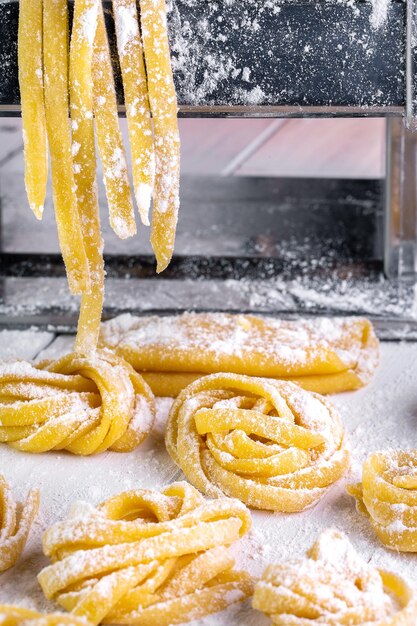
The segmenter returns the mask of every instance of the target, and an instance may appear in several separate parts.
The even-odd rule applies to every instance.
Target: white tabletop
[[[162,398],[158,402],[158,420],[155,430],[145,443],[132,453],[123,454],[107,452],[95,457],[79,458],[66,453],[52,453],[32,455],[13,450],[4,445],[0,446],[0,472],[5,474],[16,495],[22,498],[31,486],[41,488],[41,510],[22,558],[14,568],[0,575],[0,602],[12,602],[43,610],[57,608],[45,601],[35,576],[47,562],[41,551],[41,533],[50,525],[65,516],[73,500],[86,500],[94,505],[112,494],[137,487],[158,488],[184,477],[166,453],[163,439],[164,423],[171,400]],[[327,527],[336,527],[346,532],[362,555],[374,565],[395,571],[407,577],[417,585],[417,555],[398,554],[384,548],[377,540],[366,518],[356,512],[354,501],[345,492],[346,479],[332,488],[318,506],[303,513],[289,515],[253,512],[253,531],[235,547],[237,563],[255,575],[259,575],[267,563],[293,556],[302,556],[321,530]],[[382,347],[381,365],[373,382],[366,389],[333,397],[342,414],[351,442],[353,461],[351,481],[360,477],[360,465],[368,452],[391,447],[417,447],[417,344],[385,343]],[[0,357],[16,355],[26,358],[38,356],[57,356],[71,347],[72,338],[54,336],[48,333],[2,331],[0,335]],[[209,626],[262,626],[269,621],[251,609],[248,602],[224,612],[197,622]]]

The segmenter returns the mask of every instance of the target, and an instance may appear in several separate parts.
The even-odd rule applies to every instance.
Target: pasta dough
[[[63,625],[74,626],[89,626],[88,622],[72,615],[68,615],[61,613],[43,614],[20,606],[8,605],[4,605],[0,604],[0,623],[4,626],[59,626]]]
[[[172,407],[167,423],[166,442],[168,452],[184,472],[189,481],[208,496],[217,497],[225,494],[238,498],[251,507],[286,512],[300,511],[317,502],[324,494],[329,486],[342,477],[349,464],[349,455],[345,445],[344,429],[338,413],[326,399],[306,391],[292,383],[230,374],[213,374],[194,382],[178,396]]]
[[[225,372],[291,380],[310,390],[322,393],[334,393],[356,389],[368,383],[377,365],[378,359],[378,341],[370,322],[361,318],[344,318],[286,321],[265,317],[216,313],[203,313],[164,317],[134,317],[130,315],[123,315],[102,325],[101,344],[110,348],[125,358],[148,382],[156,395],[177,396],[180,390],[206,373]]]
[[[267,614],[274,624],[300,626],[323,624],[327,626],[349,625],[402,626],[414,626],[417,618],[417,604],[416,595],[408,584],[398,576],[389,572],[377,570],[366,563],[355,551],[346,536],[335,530],[328,530],[322,533],[310,551],[307,559],[294,559],[288,562],[269,566],[256,586],[253,601],[253,607]]]
[[[417,450],[390,450],[386,452],[377,452],[370,455],[364,463],[362,483],[349,486],[347,491],[357,499],[358,509],[369,516],[370,522],[382,543],[389,548],[406,552],[417,552]]]
[[[189,621],[220,610],[251,595],[252,584],[248,574],[233,570],[234,561],[226,548],[249,530],[251,523],[249,512],[239,501],[225,499],[206,502],[197,491],[185,482],[173,484],[159,492],[144,490],[131,491],[112,497],[96,508],[78,503],[66,521],[56,524],[44,533],[43,544],[45,553],[53,562],[39,574],[38,579],[47,598],[54,600],[77,617],[83,617],[93,623],[136,624],[143,626],[165,626]]]
[[[126,362],[108,351],[102,351],[87,358],[74,352],[56,361],[45,362],[35,366],[27,362],[3,363],[0,368],[0,442],[4,442],[15,448],[29,452],[41,452],[64,449],[78,455],[89,455],[109,449],[120,451],[130,451],[142,442],[151,428],[155,412],[153,395],[146,383]]]
[[[39,508],[39,492],[35,489],[30,491],[24,504],[17,504],[14,499],[10,488],[4,477],[0,474],[0,573],[12,567],[18,560],[26,544],[31,527]]]

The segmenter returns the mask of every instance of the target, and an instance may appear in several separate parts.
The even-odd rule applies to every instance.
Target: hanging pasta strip
[[[155,160],[152,125],[149,103],[147,80],[136,4],[136,0],[113,0],[113,5],[119,58],[122,75],[130,144],[132,157],[132,168],[135,196],[142,223],[149,226],[149,210],[155,182]]]
[[[44,36],[45,105],[46,111],[46,120],[50,152],[53,194],[60,245],[67,271],[69,286],[73,294],[87,293],[90,287],[88,263],[82,233],[76,198],[72,156],[71,136],[68,118],[68,22],[67,0],[44,0],[43,28]]]
[[[82,296],[77,336],[75,343],[75,350],[86,354],[96,349],[100,325],[104,295],[104,278],[103,245],[101,233],[97,192],[95,144],[93,110],[92,69],[93,48],[97,22],[99,0],[75,0],[70,52],[70,105],[72,125],[74,175],[84,240],[90,270],[91,292]]]
[[[157,259],[157,272],[163,271],[170,262],[173,252],[179,205],[179,186],[180,144],[177,117],[177,100],[172,75],[167,29],[165,0],[140,0],[142,36],[144,48],[148,82],[149,97],[154,126],[156,166],[156,173],[154,203],[152,218],[151,243]]]
[[[125,151],[118,121],[117,104],[110,53],[102,7],[99,2],[98,20],[94,45],[93,66],[93,85],[94,107],[99,152],[103,166],[105,183],[109,209],[111,227],[122,240],[136,234],[136,225],[128,175]]]
[[[25,184],[30,207],[37,218],[42,220],[48,173],[47,143],[44,96],[42,48],[42,0],[21,0],[19,4],[18,53],[19,80],[21,97],[21,109],[23,132],[25,163]]]

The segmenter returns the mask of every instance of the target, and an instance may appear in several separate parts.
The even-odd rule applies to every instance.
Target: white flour
[[[80,458],[62,453],[34,455],[20,453],[1,445],[0,450],[0,471],[5,473],[17,498],[22,499],[31,485],[41,487],[41,511],[22,559],[16,567],[0,576],[0,601],[14,602],[43,609],[55,607],[45,601],[36,580],[36,573],[49,562],[42,556],[40,541],[43,530],[66,515],[73,502],[81,500],[96,504],[110,495],[137,487],[159,488],[183,477],[166,453],[163,440],[164,421],[172,400],[158,400],[159,414],[157,425],[151,437],[134,452],[127,454],[108,452],[93,458]],[[238,566],[246,568],[256,576],[261,574],[266,564],[296,556],[302,556],[323,528],[336,527],[347,533],[356,549],[373,565],[390,569],[417,581],[417,556],[397,553],[384,549],[375,536],[366,517],[356,513],[354,500],[344,492],[345,480],[331,489],[318,506],[302,513],[290,515],[253,512],[253,529],[248,537],[239,542],[234,548]],[[375,379],[368,388],[353,393],[338,395],[332,399],[340,411],[348,432],[353,454],[352,482],[360,478],[361,464],[369,451],[391,447],[408,447],[415,439],[415,412],[417,404],[417,346],[411,343],[401,344],[382,344],[382,362]],[[270,623],[250,608],[250,602],[230,608],[220,616],[213,616],[197,623],[206,626],[265,626]],[[47,356],[66,350],[71,339],[67,338],[48,349]]]

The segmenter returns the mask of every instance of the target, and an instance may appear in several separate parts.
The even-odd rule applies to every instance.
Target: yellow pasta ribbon
[[[248,574],[233,570],[234,561],[226,549],[250,529],[251,522],[248,510],[239,502],[227,498],[206,502],[196,490],[185,482],[173,484],[159,492],[144,490],[130,491],[111,498],[95,508],[80,504],[75,507],[66,521],[56,524],[44,533],[43,544],[45,554],[51,558],[52,564],[40,572],[38,579],[47,598],[56,601],[75,616],[85,618],[91,623],[136,624],[142,626],[164,626],[186,622],[221,610],[235,602],[241,601],[252,593],[252,584]]]
[[[4,626],[80,626],[90,626],[86,620],[71,615],[60,613],[43,614],[36,611],[13,605],[6,605],[0,604],[0,623]]]
[[[26,544],[31,527],[39,508],[39,502],[40,498],[38,490],[34,489],[29,492],[25,502],[22,504],[17,504],[14,499],[10,487],[6,481],[4,476],[0,475],[0,573],[12,567],[19,559]]]
[[[2,364],[0,371],[0,441],[20,450],[37,453],[53,450],[65,450],[80,455],[90,455],[110,449],[121,452],[133,450],[145,439],[153,423],[155,412],[153,395],[146,383],[126,362],[106,350],[86,356],[74,352],[56,361],[45,362],[35,366],[23,361]]]
[[[70,99],[74,173],[79,212],[81,217],[82,232],[88,261],[91,285],[90,292],[82,296],[80,313],[75,347],[76,351],[87,354],[96,349],[99,333],[104,296],[104,277],[103,244],[101,234],[97,191],[94,122],[93,116],[92,67],[93,50],[99,4],[99,0],[75,0],[70,52]]]
[[[390,451],[372,453],[366,460],[363,466],[362,483],[348,486],[347,491],[357,499],[358,510],[369,516],[370,522],[381,542],[388,548],[405,552],[417,552],[417,450],[388,450]]]
[[[18,51],[18,61],[25,162],[25,183],[29,204],[37,219],[41,219],[43,214],[48,172],[47,141],[44,96],[43,71],[43,19],[42,0],[20,0],[19,5]]]
[[[214,374],[200,379],[181,392],[173,405],[168,418],[166,434],[166,446],[172,458],[183,471],[190,482],[207,495],[217,497],[224,494],[238,498],[251,507],[286,512],[300,511],[317,502],[332,484],[342,477],[349,465],[349,455],[345,445],[345,435],[340,416],[327,399],[303,390],[292,383],[231,374]]]
[[[157,261],[157,272],[162,272],[168,265],[172,257],[174,246],[179,204],[180,144],[177,117],[177,99],[173,80],[167,31],[166,8],[165,0],[140,0],[141,28],[145,57],[150,105],[153,119],[156,166],[155,193],[152,217],[151,242]]]
[[[379,345],[372,324],[364,318],[324,318],[290,321],[251,315],[216,313],[188,313],[181,315],[160,317],[152,316],[135,317],[127,314],[103,324],[99,343],[117,352],[141,373],[157,396],[176,396],[184,388],[205,374],[227,372],[280,379],[289,379],[306,389],[320,393],[336,393],[360,388],[370,381],[378,362]]]
[[[30,204],[36,216],[41,219],[47,180],[47,138],[49,143],[53,192],[58,234],[71,292],[82,296],[75,350],[85,355],[96,349],[104,297],[103,243],[100,228],[96,178],[95,129],[103,169],[111,226],[122,240],[137,233],[125,152],[119,125],[112,64],[101,0],[75,0],[69,64],[68,59],[68,9],[66,0],[23,0],[20,4],[18,58],[25,146],[26,186]],[[144,48],[142,44],[137,8],[135,0],[115,0],[114,7],[117,36],[132,151],[135,192],[142,221],[149,224],[148,212],[154,187],[155,168],[158,174],[152,235],[159,271],[165,268],[172,256],[179,201],[179,142],[176,99],[170,62],[165,1],[144,2],[141,8]],[[153,124],[151,119],[149,98],[152,104]],[[153,127],[155,131],[156,158],[154,148]],[[69,107],[71,112],[71,125],[68,119]]]
[[[45,99],[46,121],[51,161],[52,184],[57,225],[61,249],[67,272],[70,290],[75,294],[87,293],[90,289],[89,267],[84,244],[77,201],[73,168],[71,135],[68,117],[69,106],[68,95],[68,17],[67,0],[44,0],[43,26]]]
[[[118,53],[122,74],[124,95],[132,158],[132,169],[135,197],[143,224],[149,225],[149,212],[155,179],[155,160],[152,123],[150,113],[147,79],[137,12],[136,0],[113,0],[113,7],[117,39]]]
[[[328,626],[356,625],[367,626],[414,626],[417,618],[417,597],[412,588],[400,577],[392,573],[375,569],[368,565],[356,552],[345,535],[335,530],[327,530],[321,534],[305,559],[293,559],[281,564],[270,565],[265,571],[260,581],[256,584],[253,600],[253,607],[269,616],[273,624],[297,626],[306,626],[314,624],[324,624]]]
[[[118,121],[117,104],[111,60],[101,1],[98,8],[98,16],[94,44],[93,67],[93,81],[94,109],[99,152],[104,172],[104,180],[109,208],[110,224],[117,236],[123,239],[133,236],[136,232],[136,225],[129,183],[125,151]]]

